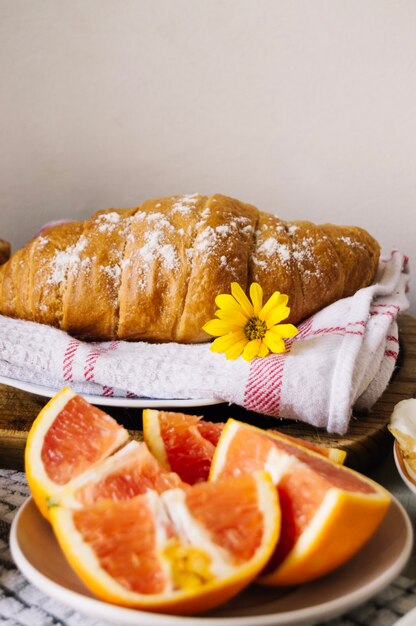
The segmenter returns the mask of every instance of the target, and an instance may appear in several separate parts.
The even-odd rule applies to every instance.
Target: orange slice
[[[48,519],[48,500],[55,497],[75,478],[110,455],[128,440],[128,432],[111,417],[90,404],[67,387],[50,400],[40,412],[33,424],[28,435],[25,451],[25,467],[27,479],[34,499],[42,514]]]
[[[289,585],[302,583],[327,573],[343,563],[359,550],[375,531],[383,518],[391,499],[387,491],[373,481],[314,452],[275,434],[272,438],[259,429],[230,419],[223,430],[211,465],[210,480],[232,475],[249,474],[254,471],[267,470],[277,486],[282,512],[281,535],[275,552],[259,581],[269,585]]]
[[[257,576],[269,559],[275,547],[280,527],[280,512],[275,488],[268,473],[255,473],[250,476],[232,477],[210,483],[201,483],[185,489],[176,488],[158,494],[153,490],[125,501],[102,500],[77,510],[59,505],[51,509],[51,521],[58,541],[68,561],[91,591],[104,600],[114,603],[148,610],[181,614],[193,614],[217,606],[236,594]]]

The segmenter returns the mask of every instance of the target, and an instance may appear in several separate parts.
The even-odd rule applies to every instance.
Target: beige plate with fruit
[[[401,505],[394,498],[385,518],[376,533],[363,549],[345,565],[329,575],[318,580],[295,588],[281,590],[251,586],[227,604],[201,616],[191,617],[179,617],[155,614],[111,605],[92,597],[67,564],[55,539],[51,528],[38,511],[32,499],[28,499],[13,520],[11,535],[11,551],[16,564],[29,581],[45,593],[86,615],[115,624],[135,626],[185,626],[308,626],[341,614],[364,602],[379,592],[398,576],[408,560],[413,545],[413,534],[410,520]]]

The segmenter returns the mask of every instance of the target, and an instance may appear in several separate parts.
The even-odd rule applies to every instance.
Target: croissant
[[[151,200],[136,208],[99,210],[90,219],[56,225],[36,237],[0,267],[0,314],[56,326],[75,336],[91,340],[109,340],[113,339],[159,341],[202,342],[211,339],[201,328],[216,313],[215,297],[220,293],[229,293],[231,281],[236,281],[246,290],[254,280],[262,285],[266,299],[276,290],[289,295],[290,317],[287,321],[295,324],[327,305],[371,283],[377,268],[380,250],[377,242],[361,228],[326,224],[319,226],[307,221],[286,222],[253,206],[223,195],[204,196],[196,194]]]

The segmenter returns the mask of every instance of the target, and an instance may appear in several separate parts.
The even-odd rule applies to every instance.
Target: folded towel
[[[353,406],[362,409],[371,407],[385,389],[395,366],[399,348],[396,316],[409,306],[406,294],[409,279],[407,258],[395,249],[389,259],[382,259],[375,284],[360,290],[351,297],[340,300],[322,310],[300,324],[298,336],[286,341],[287,352],[247,362],[240,358],[231,362],[222,354],[210,352],[209,344],[186,345],[173,343],[159,344],[120,341],[104,342],[82,342],[55,328],[0,316],[0,375],[20,381],[33,383],[57,390],[68,384],[78,393],[94,395],[167,399],[219,400],[240,405],[250,410],[273,416],[300,420],[341,435],[347,431]]]

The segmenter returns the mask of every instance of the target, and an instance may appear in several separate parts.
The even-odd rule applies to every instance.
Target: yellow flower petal
[[[254,313],[257,317],[262,307],[263,295],[263,291],[261,287],[257,282],[253,282],[250,287],[250,297],[252,301],[254,310]]]
[[[257,356],[260,358],[262,358],[268,355],[270,351],[266,344],[262,340],[261,345],[259,352]]]
[[[235,311],[242,312],[241,306],[235,298],[230,294],[219,294],[215,299],[216,305],[221,309],[229,311]]]
[[[245,346],[248,342],[249,341],[245,338],[236,343],[235,344],[225,352],[226,358],[230,360],[236,359],[242,352]]]
[[[222,310],[220,309],[216,311],[215,315],[222,320],[236,325],[242,328],[247,324],[248,318],[245,314],[239,311]]]
[[[289,316],[290,312],[290,308],[285,306],[279,306],[269,313],[269,314],[265,320],[266,324],[269,329],[278,324]]]
[[[231,291],[233,296],[238,302],[246,315],[250,317],[254,315],[254,310],[253,306],[239,284],[235,282],[231,282]]]
[[[246,339],[242,331],[235,331],[237,332],[230,333],[226,335],[216,338],[212,343],[210,349],[214,352],[224,352],[230,348],[236,343],[241,340]]]
[[[270,297],[265,304],[259,313],[259,317],[265,322],[268,316],[276,307],[281,306],[286,306],[288,301],[288,296],[277,291],[275,291]]]
[[[217,319],[214,319],[209,321],[202,327],[205,332],[209,334],[217,337],[239,330],[240,328],[238,325],[225,321]]]
[[[249,341],[245,347],[243,351],[242,356],[246,361],[250,361],[255,357],[257,356],[261,347],[262,341],[261,339],[254,339],[256,340]]]
[[[204,331],[217,338],[211,343],[211,351],[216,352],[225,352],[227,359],[235,359],[242,354],[245,360],[250,361],[256,357],[266,357],[270,352],[284,352],[286,348],[283,339],[295,336],[298,332],[295,326],[291,324],[280,324],[280,322],[288,317],[291,309],[287,306],[288,296],[275,291],[263,307],[263,290],[259,283],[253,282],[250,286],[250,300],[237,282],[232,282],[231,287],[231,294],[219,294],[215,299],[218,309],[215,314],[218,319],[209,320],[203,327]],[[263,338],[266,327],[267,330]]]
[[[298,334],[298,330],[294,325],[290,324],[279,324],[269,329],[271,331],[269,332],[274,332],[278,335],[283,338],[290,338],[295,336]]]
[[[285,352],[286,348],[283,339],[271,331],[267,331],[265,336],[263,340],[269,349],[274,353],[278,353]]]

